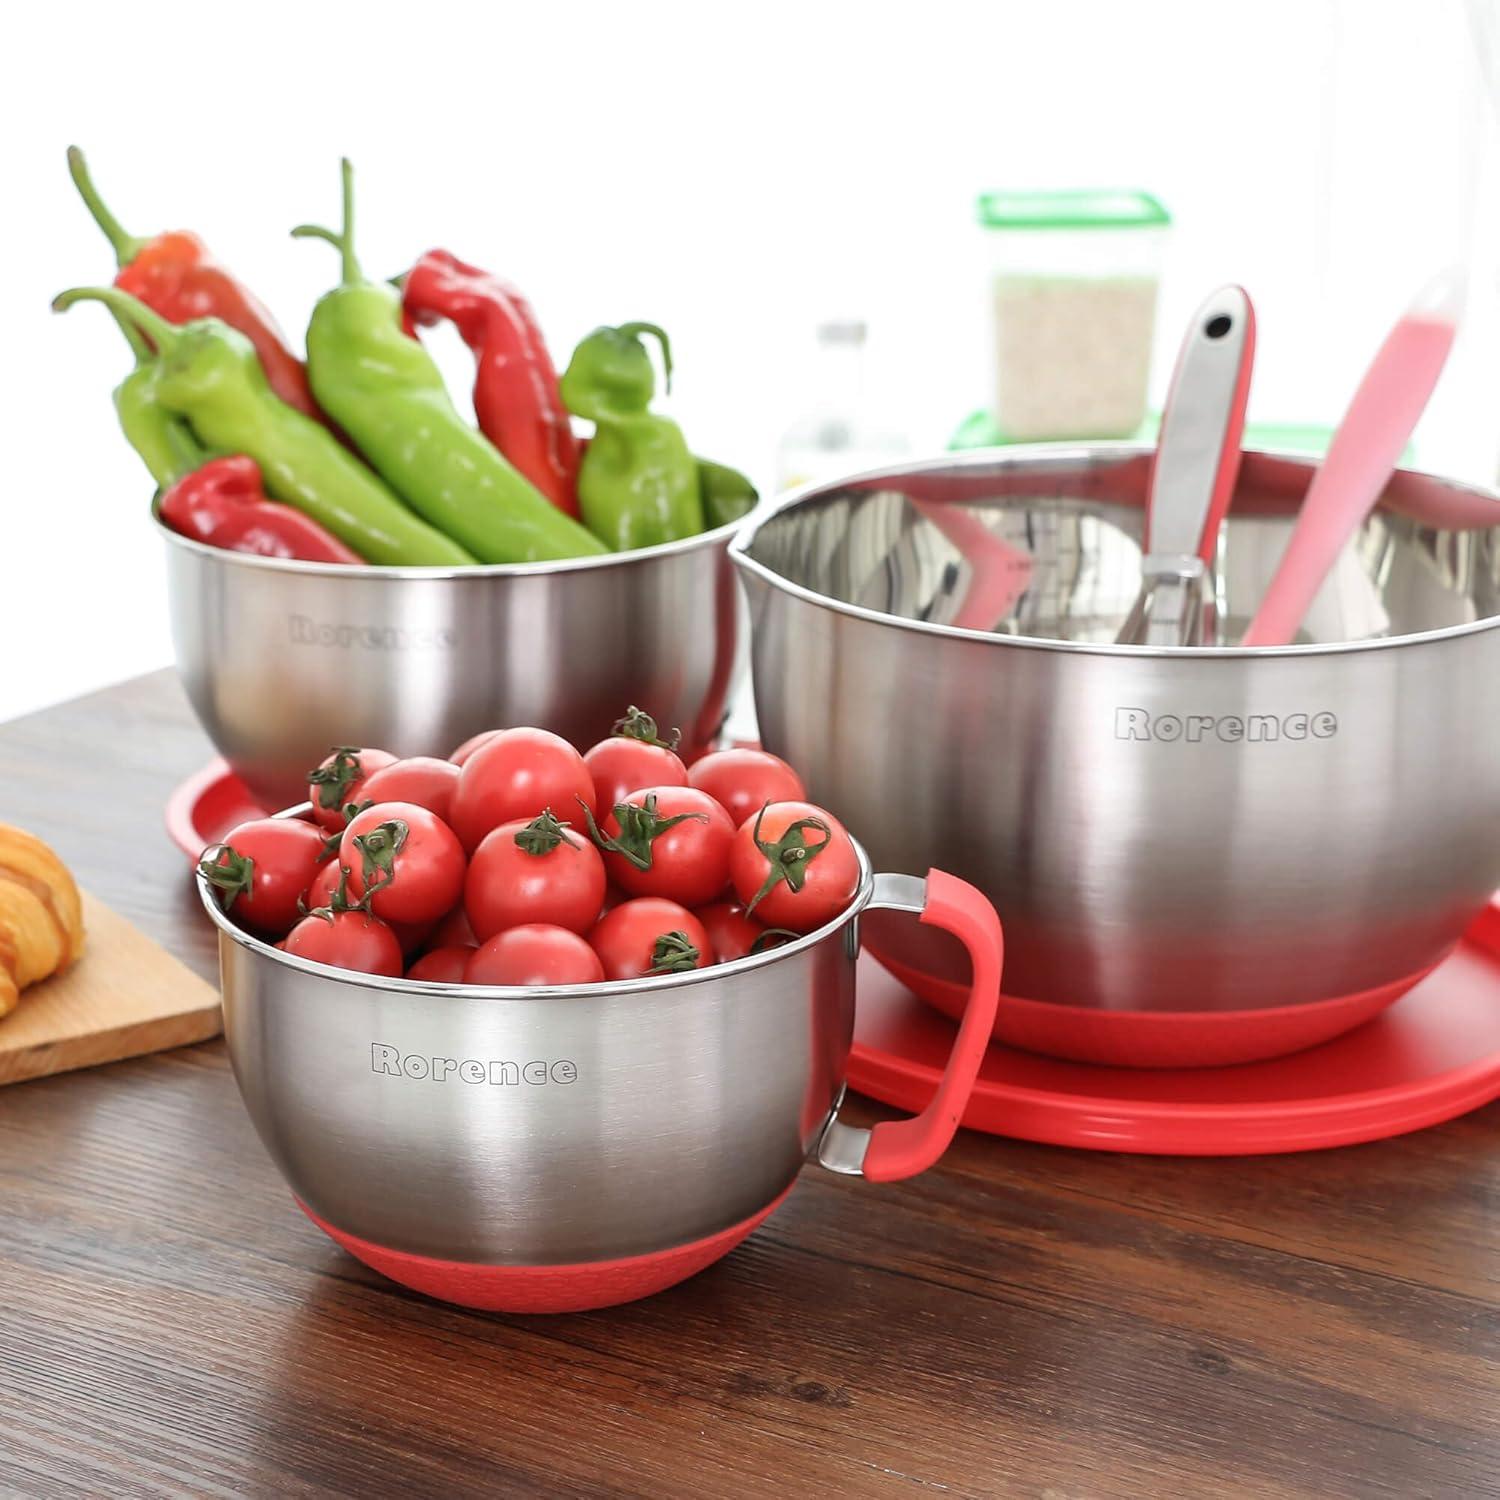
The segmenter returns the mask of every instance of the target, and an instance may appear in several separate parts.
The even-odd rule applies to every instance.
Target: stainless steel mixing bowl
[[[461,569],[351,567],[266,559],[205,546],[160,526],[168,552],[168,591],[177,664],[193,709],[221,755],[266,807],[281,807],[305,794],[305,773],[336,744],[370,745],[404,755],[447,755],[470,734],[519,723],[545,727],[583,746],[604,735],[631,702],[681,730],[689,749],[710,743],[722,724],[736,662],[738,594],[726,551],[733,527],[637,552],[571,561]]]
[[[240,1093],[266,1147],[300,1202],[341,1241],[393,1275],[417,1265],[488,1267],[493,1284],[463,1299],[487,1306],[533,1306],[508,1287],[505,1272],[582,1267],[583,1294],[565,1285],[562,1306],[588,1305],[591,1266],[624,1261],[645,1264],[656,1289],[688,1274],[671,1255],[707,1243],[721,1255],[788,1191],[810,1149],[831,1169],[886,1181],[922,1170],[946,1149],[973,1084],[999,991],[1000,930],[992,909],[953,877],[873,875],[861,852],[862,879],[855,901],[840,918],[786,946],[727,965],[639,981],[535,990],[431,984],[353,974],[291,957],[234,926],[200,876],[202,904],[219,929],[226,1037]],[[885,907],[926,913],[923,919],[966,934],[982,976],[973,1002],[979,1019],[968,1049],[956,1045],[946,1093],[925,1115],[863,1131],[836,1118],[852,1036],[859,913]]]
[[[791,761],[885,867],[943,866],[981,887],[1005,919],[1009,955],[999,1034],[1071,1055],[1114,1060],[1123,1022],[1168,1016],[1185,1024],[1155,1029],[1175,1044],[1127,1059],[1149,1063],[1234,1060],[1315,1042],[1386,1004],[1443,956],[1500,885],[1500,567],[1493,495],[1418,473],[1400,472],[1318,597],[1298,645],[1274,649],[1153,650],[1112,644],[1141,583],[1139,536],[1151,453],[1126,445],[977,452],[883,471],[807,491],[747,527],[730,549],[750,593],[754,695],[765,746]],[[1222,542],[1219,611],[1224,640],[1237,640],[1272,574],[1313,469],[1303,458],[1248,453]],[[958,970],[949,952],[885,922],[867,936],[933,999]],[[1219,1047],[1193,1018],[1216,1017],[1241,1040]]]

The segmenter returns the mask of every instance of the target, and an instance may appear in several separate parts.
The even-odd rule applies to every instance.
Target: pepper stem
[[[672,374],[673,369],[669,337],[659,325],[645,322],[630,322],[619,326],[617,330],[621,335],[638,338],[643,334],[647,334],[655,338],[659,343],[663,368],[665,387],[668,394],[671,390]]]
[[[101,198],[90,176],[84,154],[78,146],[70,146],[67,151],[69,171],[76,188],[92,216],[109,241],[116,255],[118,268],[124,269],[148,243],[147,239],[130,235],[122,226]]]
[[[64,312],[80,301],[98,301],[104,303],[123,324],[128,323],[148,338],[159,352],[173,345],[180,336],[180,330],[136,297],[115,287],[82,287],[66,290],[55,297],[51,305],[54,312]]]
[[[291,232],[293,238],[316,238],[324,240],[340,250],[342,265],[342,283],[347,286],[361,283],[363,276],[354,248],[354,221],[353,170],[351,161],[345,156],[341,162],[342,229],[337,233],[321,225],[305,224],[295,227]]]
[[[137,368],[149,363],[154,356],[154,348],[139,327],[124,316],[112,306],[110,312],[134,354]]]

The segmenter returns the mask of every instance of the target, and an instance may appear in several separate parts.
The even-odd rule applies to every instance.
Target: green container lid
[[[1334,434],[1333,427],[1316,424],[1288,423],[1247,423],[1242,434],[1242,447],[1320,456],[1325,454]],[[988,410],[977,410],[962,422],[949,440],[948,447],[950,452],[1008,445],[1007,441]],[[1154,443],[1160,426],[1160,413],[1150,412],[1130,441]],[[1415,460],[1415,446],[1409,441],[1398,462],[1409,468]]]
[[[1004,230],[1060,230],[1160,228],[1171,224],[1170,214],[1158,199],[1144,190],[1101,189],[1095,190],[990,192],[979,195],[976,206],[978,222],[986,228]]]

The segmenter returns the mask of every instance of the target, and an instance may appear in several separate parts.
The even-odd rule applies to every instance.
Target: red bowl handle
[[[951,1142],[969,1102],[991,1036],[1000,992],[1004,948],[1001,922],[991,903],[973,886],[943,871],[931,870],[925,881],[909,876],[879,875],[867,909],[891,909],[919,913],[921,922],[952,933],[963,943],[972,961],[972,978],[960,1025],[943,1074],[931,1100],[920,1113],[906,1120],[882,1122],[869,1131],[846,1125],[834,1114],[820,1142],[818,1160],[829,1169],[884,1182],[913,1177],[935,1164]]]

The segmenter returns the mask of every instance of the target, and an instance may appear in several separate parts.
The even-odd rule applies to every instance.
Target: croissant
[[[16,1007],[22,989],[69,967],[81,953],[84,938],[81,901],[77,886],[65,865],[45,843],[19,828],[0,823],[0,1017]]]

